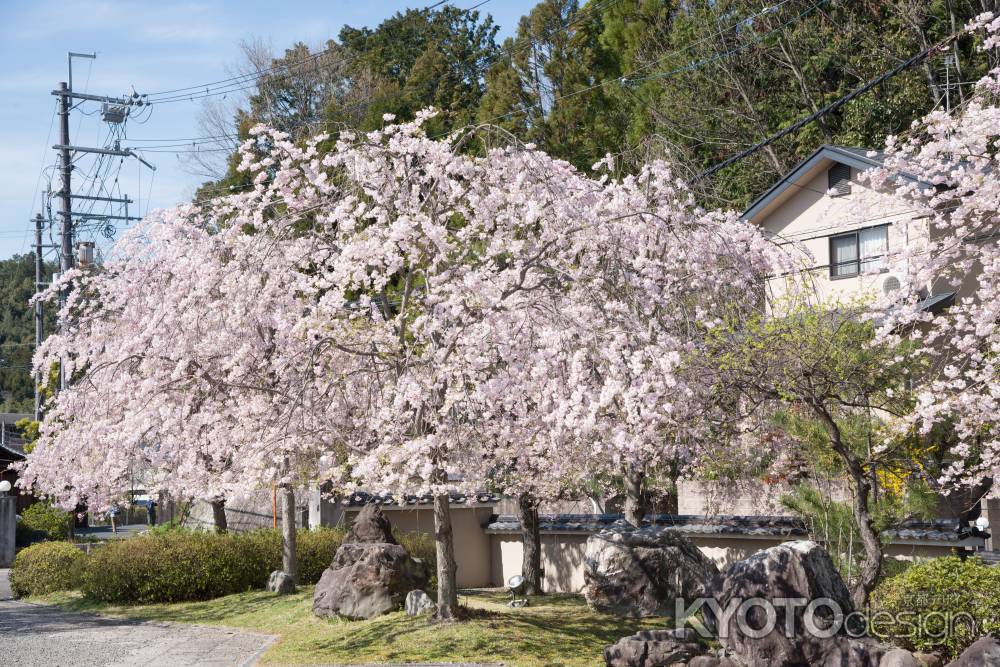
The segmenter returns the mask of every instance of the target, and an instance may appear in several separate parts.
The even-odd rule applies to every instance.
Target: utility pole
[[[60,191],[52,194],[59,196],[59,272],[64,274],[75,266],[74,246],[75,224],[77,220],[85,223],[90,220],[123,220],[127,222],[140,219],[136,217],[73,211],[72,203],[74,199],[113,204],[127,204],[133,201],[126,196],[118,198],[88,195],[74,195],[72,191],[72,176],[74,156],[81,154],[94,154],[124,157],[134,157],[152,170],[156,168],[126,147],[121,149],[117,141],[110,147],[89,147],[72,145],[70,134],[70,114],[74,106],[73,101],[103,103],[101,119],[110,124],[124,124],[133,105],[143,106],[141,96],[133,92],[131,97],[113,97],[74,92],[72,84],[72,62],[74,57],[94,59],[97,55],[69,52],[68,57],[68,83],[60,82],[52,94],[59,97],[58,114],[60,118],[60,142],[52,147],[59,152]],[[59,292],[60,309],[66,305],[71,287],[66,284]],[[42,333],[39,314],[36,309],[36,343],[40,345]],[[41,230],[36,226],[36,249],[41,263]],[[65,388],[68,381],[63,366],[60,370],[59,388]],[[40,268],[36,267],[37,290],[41,288]],[[36,417],[40,410],[40,398],[36,392]]]
[[[71,92],[66,82],[60,82],[58,89],[60,100],[60,146],[59,144],[61,186],[60,195],[61,237],[60,260],[59,264],[61,274],[69,271],[73,266],[73,230],[71,186],[71,178],[72,168],[70,149],[69,123]],[[63,288],[60,292],[60,308],[64,306],[68,293],[68,288]]]
[[[40,213],[34,218],[35,226],[35,288],[36,294],[41,288],[44,277],[44,260],[42,252],[42,236],[44,219]],[[36,299],[34,304],[35,350],[41,345],[44,336],[43,305],[40,299]],[[40,388],[44,380],[43,374],[37,373],[35,379],[34,421],[41,421],[42,392]]]

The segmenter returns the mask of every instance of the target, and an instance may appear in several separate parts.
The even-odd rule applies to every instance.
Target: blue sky
[[[0,0],[0,193],[0,259],[29,251],[32,239],[30,218],[40,210],[40,190],[45,190],[56,156],[50,146],[58,140],[58,123],[54,115],[56,98],[49,93],[66,77],[67,51],[98,53],[96,61],[74,59],[74,89],[102,95],[122,95],[133,88],[140,93],[162,91],[215,81],[231,76],[241,61],[240,41],[263,39],[278,53],[298,40],[317,47],[336,35],[344,24],[374,26],[401,9],[426,6],[429,2],[411,2],[346,0],[269,2],[243,1],[192,2],[104,0],[75,2],[51,0]],[[169,152],[147,156],[157,165],[155,175],[132,160],[126,160],[119,176],[120,190],[135,200],[142,212],[188,200],[203,177],[190,173],[192,166]],[[202,100],[155,106],[146,124],[128,126],[129,140],[200,137],[198,122]],[[492,15],[501,28],[500,39],[514,31],[518,18],[536,3],[532,0],[490,0],[478,10]],[[80,145],[101,146],[105,127],[97,115],[72,114],[71,141]],[[474,6],[479,0],[455,0],[456,7]],[[92,103],[81,110],[94,111]]]

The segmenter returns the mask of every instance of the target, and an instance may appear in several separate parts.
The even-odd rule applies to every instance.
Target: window
[[[876,226],[849,233],[830,237],[830,278],[850,277],[865,273],[876,273],[886,268],[886,257],[888,250],[887,236],[888,225]]]
[[[848,165],[837,163],[828,170],[828,189],[833,191],[831,196],[841,196],[851,193],[851,169]]]

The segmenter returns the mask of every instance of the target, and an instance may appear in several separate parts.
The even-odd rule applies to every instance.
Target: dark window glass
[[[857,233],[851,233],[830,238],[830,265],[832,277],[838,277],[856,275],[859,271]]]
[[[849,233],[830,237],[830,277],[841,277],[858,275],[860,273],[876,273],[886,268],[888,249],[888,225],[876,226]]]

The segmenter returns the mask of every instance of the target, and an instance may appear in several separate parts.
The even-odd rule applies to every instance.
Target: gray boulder
[[[284,571],[276,570],[270,574],[266,587],[268,591],[282,595],[295,593],[297,589],[295,579]]]
[[[379,543],[398,544],[391,532],[391,525],[377,504],[369,503],[363,507],[355,519],[343,542],[344,544],[353,543]]]
[[[923,664],[910,652],[900,648],[893,648],[886,652],[882,657],[878,667],[923,667]]]
[[[606,667],[667,667],[680,663],[684,663],[694,657],[705,653],[705,649],[699,642],[691,640],[684,634],[671,630],[640,631],[634,635],[626,637],[603,649]]]
[[[978,640],[971,645],[954,661],[949,663],[947,667],[1000,667],[1000,638],[996,635],[989,635]]]
[[[742,667],[728,657],[721,657],[706,655],[693,657],[687,664],[687,667]]]
[[[709,591],[722,617],[718,619],[710,606],[703,607],[706,624],[718,637],[723,646],[744,664],[777,667],[797,665],[836,665],[840,667],[877,667],[882,656],[889,649],[874,642],[844,637],[844,618],[853,611],[849,592],[828,554],[822,547],[812,541],[794,541],[769,548],[731,565],[711,582]],[[824,599],[808,616],[814,631],[808,631],[806,623],[806,604]],[[747,605],[742,613],[738,610],[743,603]]]
[[[682,599],[688,602],[703,595],[709,583],[719,571],[714,563],[680,533],[667,527],[651,526],[640,529],[621,527],[608,529],[590,537],[587,542],[584,563],[585,598],[591,609],[626,617],[674,616],[676,608],[676,599]]]
[[[429,568],[421,560],[410,557],[401,545],[386,543],[344,543],[338,550],[330,567],[325,570],[315,588],[313,610],[318,616],[327,617],[340,616],[352,619],[366,619],[399,609],[409,591],[425,587],[429,579]]]
[[[433,612],[436,606],[433,601],[425,591],[417,589],[418,590],[411,590],[406,596],[404,606],[406,613],[410,616],[417,616],[424,613]]]

